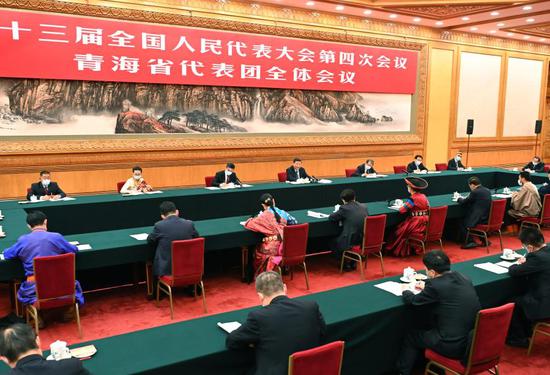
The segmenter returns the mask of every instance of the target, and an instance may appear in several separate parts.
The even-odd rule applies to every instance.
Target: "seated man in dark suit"
[[[523,171],[527,171],[539,173],[543,173],[544,171],[545,166],[540,157],[536,156],[534,156],[532,160],[532,161],[525,165],[522,169]]]
[[[550,173],[549,171],[548,176],[549,181],[544,183],[538,190],[538,192],[542,203],[544,200],[544,196],[548,194],[550,194],[550,183],[549,185],[550,179]]]
[[[338,223],[342,229],[341,233],[335,238],[331,247],[338,259],[341,259],[342,254],[345,250],[349,250],[354,246],[361,245],[363,240],[364,222],[368,214],[367,207],[356,201],[356,196],[354,191],[350,189],[344,189],[340,196],[342,203],[337,210],[329,216],[329,220]],[[350,271],[356,268],[357,263],[352,261],[347,261],[344,265],[344,270]]]
[[[462,157],[462,152],[459,151],[454,158],[449,160],[448,163],[447,169],[450,170],[461,170],[465,169],[465,167],[462,163],[461,161]]]
[[[413,161],[407,165],[407,172],[410,173],[418,173],[424,171],[428,171],[428,169],[424,166],[423,161],[423,157],[420,155],[416,155]]]
[[[489,216],[492,199],[490,190],[480,184],[481,182],[478,177],[474,176],[468,179],[468,183],[471,191],[467,198],[459,198],[458,203],[465,208],[465,215],[463,218],[459,227],[459,242],[463,243],[462,249],[469,249],[477,247],[478,245],[472,238],[467,235],[468,231],[468,228],[472,228],[479,224],[486,224]]]
[[[423,260],[429,278],[425,283],[421,281],[416,283],[416,288],[422,290],[418,295],[407,289],[408,285],[404,283],[403,300],[405,304],[415,306],[423,306],[432,310],[431,320],[432,327],[427,330],[412,330],[406,337],[396,366],[402,375],[410,375],[416,360],[423,355],[425,349],[428,348],[447,357],[458,359],[463,359],[468,349],[470,333],[473,329],[480,306],[479,300],[473,285],[470,280],[460,273],[450,270],[450,261],[447,255],[441,250],[433,250],[424,255]]]
[[[375,174],[377,173],[374,168],[374,160],[370,159],[367,159],[365,163],[358,166],[357,166],[356,170],[352,175],[352,176],[357,177],[365,176],[368,174]]]
[[[302,160],[299,158],[294,158],[293,163],[293,165],[286,169],[287,177],[287,181],[293,182],[299,180],[297,179],[302,179],[306,178],[311,179],[311,177],[307,174],[306,170],[302,167]]]
[[[188,240],[199,236],[192,221],[183,219],[179,217],[179,211],[173,202],[167,201],[161,203],[160,208],[160,212],[162,220],[155,223],[152,234],[151,232],[146,240],[156,248],[153,264],[153,274],[156,278],[165,275],[171,275],[172,271],[171,254],[171,246],[173,241],[180,240]]]
[[[225,170],[220,171],[216,173],[214,180],[212,182],[212,186],[218,187],[222,187],[226,186],[230,184],[241,184],[241,183],[237,176],[235,172],[235,164],[231,163],[227,163]]]
[[[239,328],[229,334],[226,341],[226,346],[230,349],[245,349],[252,345],[255,350],[256,364],[254,374],[259,375],[286,375],[288,371],[289,356],[295,352],[310,349],[321,345],[326,329],[325,321],[316,302],[308,300],[296,299],[291,299],[286,296],[286,286],[277,272],[269,271],[260,274],[256,280],[256,290],[261,301],[262,307],[250,312],[245,323]]]
[[[53,200],[63,198],[67,195],[61,190],[61,189],[56,182],[52,182],[50,178],[51,176],[49,171],[44,170],[40,172],[40,181],[32,184],[30,189],[27,193],[27,200],[31,200],[31,197],[34,196],[40,200]]]
[[[537,228],[524,228],[520,234],[519,238],[523,246],[527,251],[527,255],[516,262],[518,263],[509,267],[509,275],[525,284],[525,293],[514,300],[515,307],[508,333],[507,344],[513,346],[524,347],[528,347],[533,327],[536,322],[550,318],[550,247],[547,246],[543,235]]]
[[[40,348],[40,340],[36,335],[34,331],[29,325],[19,323],[6,328],[0,332],[0,359],[13,369],[8,374],[13,375],[90,375],[90,372],[84,368],[81,361],[75,358],[66,359],[57,361],[53,360],[49,361],[43,358]]]

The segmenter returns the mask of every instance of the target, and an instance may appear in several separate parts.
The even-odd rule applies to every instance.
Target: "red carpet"
[[[83,339],[78,338],[76,324],[51,321],[46,320],[47,326],[40,332],[43,348],[49,348],[50,343],[58,339],[66,340],[70,345],[83,341],[92,340],[195,318],[202,316],[202,304],[200,298],[195,301],[184,293],[176,291],[174,321],[170,320],[168,300],[162,300],[158,309],[153,302],[145,300],[145,285],[138,285],[90,293],[86,293],[86,304],[82,310]],[[240,282],[240,270],[235,267],[208,273],[205,278],[206,297],[209,313],[214,314],[253,306],[259,304],[252,284],[248,285]],[[310,291],[306,291],[303,273],[297,269],[293,280],[285,276],[289,296],[294,297],[360,283],[359,272],[339,274],[334,260],[327,256],[308,258],[308,268],[310,276]],[[501,374],[550,374],[550,338],[540,335],[537,339],[532,355],[527,358],[525,349],[506,348],[501,364]],[[415,256],[404,259],[387,256],[385,262],[387,276],[399,274],[406,265],[422,270],[421,256]],[[484,248],[469,250],[462,250],[453,242],[446,242],[444,247],[454,263],[487,255]],[[383,277],[377,258],[371,258],[369,262],[366,277],[371,280]],[[517,249],[521,246],[517,238],[503,237],[505,247]],[[0,300],[0,316],[7,314],[9,309],[7,298]],[[492,255],[500,251],[497,238],[493,238]],[[546,237],[550,239],[550,230],[546,230]],[[6,289],[2,295],[7,295]]]

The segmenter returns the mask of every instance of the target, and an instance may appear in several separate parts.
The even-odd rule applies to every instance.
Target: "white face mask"
[[[135,180],[139,180],[143,177],[140,175],[135,175],[133,176]]]
[[[461,160],[461,156],[456,156],[455,159],[456,161],[460,161]]]
[[[370,170],[371,168],[371,166],[367,164],[366,163],[365,168],[366,170]]]
[[[533,160],[532,163],[533,165],[537,165],[538,163],[538,162]]]
[[[419,166],[422,162],[422,161],[415,160],[415,165]]]
[[[522,181],[518,179],[518,181],[517,181],[519,186],[522,186]]]
[[[227,176],[233,175],[231,174],[234,172],[231,171],[226,170],[225,173]]]
[[[50,180],[48,179],[44,179],[43,181],[42,179],[42,183],[44,186],[48,186],[50,184]]]

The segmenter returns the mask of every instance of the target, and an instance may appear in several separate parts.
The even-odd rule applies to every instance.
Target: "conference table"
[[[151,261],[155,250],[143,240],[137,240],[129,235],[150,232],[155,221],[159,220],[159,206],[162,201],[171,200],[177,205],[182,216],[195,221],[196,228],[201,236],[205,237],[205,252],[253,245],[259,242],[259,235],[245,229],[240,223],[259,211],[259,196],[266,191],[273,194],[279,207],[288,211],[301,223],[310,223],[309,238],[336,236],[340,229],[337,225],[326,220],[308,216],[308,210],[329,214],[334,210],[334,204],[339,203],[339,193],[347,187],[356,191],[358,201],[367,204],[370,215],[388,214],[388,226],[396,224],[403,216],[388,207],[388,200],[407,197],[403,174],[374,178],[357,177],[333,179],[331,184],[301,184],[275,183],[259,184],[244,188],[221,190],[208,190],[204,188],[176,189],[164,191],[160,194],[125,196],[118,194],[107,194],[84,196],[76,196],[74,200],[52,202],[48,201],[24,204],[12,200],[0,202],[0,209],[5,217],[0,223],[7,235],[0,242],[0,249],[4,249],[16,242],[18,237],[28,232],[25,221],[27,212],[41,209],[48,217],[48,230],[62,233],[68,240],[91,245],[91,249],[78,252],[76,259],[77,270],[95,269],[117,265]],[[453,171],[420,175],[430,183],[425,192],[429,198],[431,206],[449,205],[448,218],[458,218],[463,216],[463,207],[452,201],[452,192],[469,192],[467,181],[470,176],[478,176],[486,187],[493,189],[517,185],[517,172],[493,168],[478,168],[471,172]],[[16,260],[0,260],[0,281],[19,279],[24,276],[20,262]],[[546,174],[533,174],[532,181],[539,184],[547,180]]]
[[[95,374],[191,374],[244,374],[253,364],[253,350],[230,351],[225,348],[225,334],[215,323],[234,321],[244,322],[249,311],[259,307],[254,307],[195,319],[78,344],[73,347],[94,344],[98,351],[93,358],[84,362],[84,366]],[[342,374],[381,374],[392,369],[395,362],[405,334],[422,311],[403,304],[401,298],[375,287],[375,285],[388,280],[398,281],[398,277],[390,277],[386,279],[371,281],[297,298],[317,301],[327,323],[327,341],[345,340],[345,350]],[[512,280],[508,274],[495,274],[473,266],[478,263],[500,261],[498,254],[482,258],[453,264],[451,270],[461,272],[471,279],[479,296],[483,308],[492,307],[505,303],[518,294],[519,289],[516,281]],[[6,366],[0,369],[0,374],[6,373]]]

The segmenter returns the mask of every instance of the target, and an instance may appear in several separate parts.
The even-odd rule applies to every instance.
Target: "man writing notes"
[[[468,232],[468,228],[472,228],[479,224],[486,224],[489,217],[492,199],[490,190],[481,185],[479,178],[474,176],[468,179],[469,187],[471,191],[467,198],[460,197],[457,202],[464,207],[465,214],[459,227],[459,242],[463,243],[462,249],[470,249],[478,246],[471,237],[467,236]]]
[[[156,247],[153,263],[153,276],[158,277],[165,275],[171,275],[172,271],[171,252],[171,246],[173,241],[180,240],[186,240],[198,237],[198,233],[196,230],[192,221],[183,219],[179,217],[179,211],[173,202],[167,201],[161,203],[160,208],[160,215],[162,220],[155,223],[152,233],[149,234],[147,238],[148,243]]]
[[[297,179],[302,179],[306,178],[311,179],[311,177],[307,174],[306,170],[302,167],[302,160],[299,158],[294,158],[293,163],[286,171],[287,175],[287,181],[293,182],[299,180]]]
[[[3,253],[6,260],[9,259],[19,258],[22,262],[25,273],[26,279],[21,285],[18,292],[18,299],[25,305],[30,305],[36,302],[36,295],[33,260],[38,257],[58,255],[66,253],[76,253],[78,250],[76,246],[71,244],[65,240],[61,234],[47,231],[47,217],[42,211],[33,211],[28,214],[26,221],[31,233],[21,236],[14,245],[6,249]],[[84,300],[80,284],[76,280],[76,299],[79,304],[83,304]]]
[[[329,216],[329,220],[336,223],[341,226],[341,233],[334,239],[332,248],[339,261],[344,251],[349,250],[354,246],[361,245],[363,240],[364,222],[368,214],[367,208],[363,205],[356,201],[356,196],[354,191],[350,189],[344,189],[340,195],[342,203],[338,208],[338,210],[334,212]],[[344,270],[349,271],[355,269],[357,263],[348,259],[344,265]]]
[[[413,161],[407,165],[407,172],[410,173],[420,173],[424,171],[428,172],[428,169],[424,166],[423,161],[423,157],[420,155],[416,155]]]
[[[128,194],[140,192],[145,192],[153,190],[151,186],[147,184],[147,182],[143,179],[142,174],[142,168],[138,166],[134,166],[132,170],[133,176],[127,180],[123,186],[120,191],[121,194]]]
[[[518,183],[521,187],[519,191],[512,193],[511,200],[511,209],[507,211],[510,216],[516,219],[527,216],[538,216],[541,209],[541,200],[537,188],[531,181],[531,177],[529,172],[521,171],[518,178]]]
[[[27,200],[31,200],[33,195],[40,200],[54,200],[66,197],[66,195],[56,182],[51,182],[51,175],[49,171],[44,170],[40,172],[40,181],[31,185],[31,187],[27,193]]]
[[[480,309],[480,305],[478,297],[471,281],[463,275],[450,269],[450,261],[447,255],[442,250],[433,250],[423,255],[423,262],[427,270],[428,279],[425,283],[420,281],[414,286],[422,292],[415,294],[409,290],[404,290],[402,296],[404,304],[429,308],[434,312],[430,316],[431,328],[426,330],[413,330],[409,332],[405,339],[398,359],[397,368],[401,374],[408,375],[412,372],[416,359],[423,355],[425,349],[428,348],[444,356],[457,359],[463,359],[469,346],[469,333],[474,327],[477,314]],[[404,288],[409,287],[405,283]]]
[[[545,166],[540,157],[536,156],[534,156],[531,162],[530,162],[524,166],[522,170],[525,171],[530,172],[543,173],[544,171]]]
[[[370,159],[367,159],[365,163],[358,166],[357,165],[356,171],[351,175],[355,177],[367,176],[369,174],[375,174],[377,173],[374,168],[374,160]]]
[[[515,299],[515,306],[511,322],[508,333],[507,344],[513,346],[524,347],[528,347],[533,327],[536,322],[550,318],[550,249],[546,244],[542,233],[537,228],[524,228],[520,234],[519,237],[523,247],[528,252],[525,256],[519,259],[515,265],[510,266],[509,271],[509,275],[515,279],[524,283],[526,293]]]
[[[256,365],[253,374],[260,375],[286,375],[288,371],[289,356],[295,352],[310,349],[320,345],[326,330],[325,322],[317,303],[309,300],[291,299],[286,296],[286,286],[277,272],[269,271],[260,274],[256,280],[256,290],[261,303],[262,307],[249,313],[246,322],[229,334],[226,340],[226,346],[230,349],[245,349],[252,345],[255,349]]]
[[[461,161],[462,159],[462,152],[459,151],[454,158],[449,160],[448,163],[447,169],[450,170],[464,170],[465,168]]]
[[[217,187],[224,187],[233,185],[241,183],[237,176],[235,172],[235,164],[231,163],[227,163],[225,170],[220,171],[216,173],[214,180],[212,182],[212,186]]]

